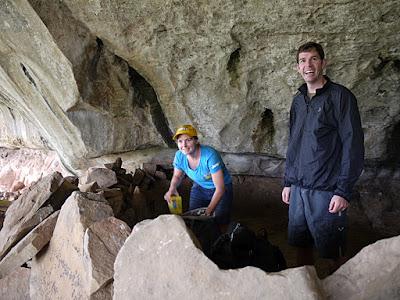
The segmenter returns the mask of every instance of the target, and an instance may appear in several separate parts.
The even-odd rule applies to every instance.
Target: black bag
[[[210,255],[212,246],[221,234],[220,230],[213,217],[208,217],[200,215],[197,216],[192,214],[182,215],[182,217],[186,225],[193,233],[196,237],[200,243],[203,252],[206,256],[210,258]]]
[[[265,230],[257,235],[251,230],[245,226],[239,223],[231,223],[226,234],[221,235],[215,242],[211,248],[210,259],[214,261],[220,269],[231,269],[242,268],[246,266],[252,266],[257,267],[267,272],[276,272],[287,268],[286,262],[282,253],[278,247],[271,244],[268,240]]]

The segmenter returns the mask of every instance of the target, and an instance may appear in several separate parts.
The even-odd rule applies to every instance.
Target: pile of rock
[[[131,227],[135,224],[145,219],[154,218],[159,215],[164,213],[168,213],[168,207],[162,196],[168,188],[169,184],[167,177],[169,177],[170,170],[165,166],[155,164],[145,163],[142,167],[135,170],[134,174],[128,173],[122,166],[122,161],[119,157],[114,163],[105,164],[105,168],[90,168],[85,175],[79,178],[79,190],[83,192],[92,192],[103,195],[104,197],[112,207],[114,215],[125,222]]]
[[[313,267],[292,268],[276,273],[266,273],[255,267],[231,270],[221,270],[197,248],[198,243],[178,215],[157,215],[168,210],[162,196],[168,186],[168,172],[156,165],[145,165],[130,175],[123,169],[121,159],[103,168],[93,168],[80,178],[63,176],[56,172],[45,177],[30,187],[8,207],[0,237],[0,299],[209,299],[398,299],[400,294],[400,236],[380,241],[364,249],[332,275],[323,280],[319,279]],[[132,229],[122,219],[133,225],[141,221]]]
[[[0,197],[0,229],[2,228],[5,216],[6,211],[11,203],[11,201],[1,198],[1,194]]]
[[[144,163],[143,168],[135,170],[134,174],[127,173],[122,167],[122,159],[117,159],[114,163],[106,164],[104,168],[90,168],[83,177],[64,177],[58,172],[48,175],[32,185],[17,199],[11,203],[6,211],[3,227],[0,233],[0,276],[1,282],[11,285],[9,278],[20,277],[14,274],[30,272],[29,276],[23,276],[28,282],[30,298],[82,298],[108,299],[112,298],[113,268],[116,255],[136,223],[147,218],[154,218],[160,214],[168,212],[168,207],[162,197],[169,185],[167,177],[168,171],[161,166]],[[2,290],[9,293],[0,282],[0,298],[3,298]],[[14,291],[26,295],[27,291]],[[29,265],[29,269],[19,267]],[[11,298],[20,298],[14,294]],[[5,294],[7,299],[11,296]]]

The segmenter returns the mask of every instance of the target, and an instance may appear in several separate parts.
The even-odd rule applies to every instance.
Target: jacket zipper
[[[310,101],[307,98],[307,96],[303,95],[306,106],[306,113],[301,129],[300,134],[301,142],[299,151],[300,157],[302,154],[302,149],[304,148],[303,145],[304,141],[303,137],[304,133],[304,128],[308,118]],[[303,168],[302,163],[303,159],[302,161],[301,156],[299,160],[298,158],[298,163],[297,165],[299,166],[297,170],[297,180],[300,184],[300,180],[303,179],[300,175],[301,175],[300,173]]]

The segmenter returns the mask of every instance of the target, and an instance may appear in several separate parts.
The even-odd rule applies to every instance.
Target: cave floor
[[[281,190],[280,183],[273,179],[270,183],[263,182],[263,188],[270,192],[266,195],[270,201],[264,201],[247,205],[234,205],[234,209],[232,219],[246,225],[256,232],[263,228],[267,230],[269,241],[280,248],[287,262],[288,268],[296,267],[296,253],[295,249],[287,244],[288,206],[281,201]],[[380,239],[385,238],[383,234],[378,233],[373,230],[365,217],[361,216],[357,210],[349,208],[349,226],[347,238],[347,248],[346,255],[350,258],[357,254],[362,248]],[[318,253],[314,253],[316,259],[315,266],[317,273],[320,278],[324,278],[329,275],[329,260],[318,258]],[[246,201],[246,193],[237,193],[235,201],[242,202]]]

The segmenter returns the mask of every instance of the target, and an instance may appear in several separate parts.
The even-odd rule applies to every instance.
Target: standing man
[[[352,190],[363,169],[364,151],[364,138],[356,99],[352,92],[343,86],[333,82],[322,73],[326,63],[322,46],[317,43],[309,42],[299,47],[297,54],[297,69],[305,82],[294,97],[290,112],[290,131],[288,147],[286,158],[286,166],[282,199],[289,207],[288,239],[290,244],[297,247],[297,262],[299,266],[303,265],[314,264],[313,251],[313,245],[318,250],[320,257],[333,259],[333,270],[337,269],[344,261],[344,252],[347,223],[346,209],[348,208]]]

